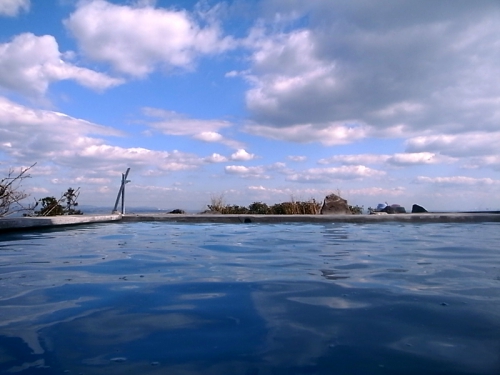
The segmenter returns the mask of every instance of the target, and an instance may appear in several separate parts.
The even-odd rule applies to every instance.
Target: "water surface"
[[[37,374],[434,374],[500,374],[500,224],[403,224],[399,223],[361,224],[185,224],[148,222],[91,225],[65,230],[0,235],[0,373]]]

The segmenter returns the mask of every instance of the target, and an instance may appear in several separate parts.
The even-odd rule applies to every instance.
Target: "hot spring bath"
[[[446,224],[379,223],[359,224],[187,224],[148,222],[89,225],[75,228],[0,235],[0,373],[41,374],[421,374],[500,374],[500,223]]]

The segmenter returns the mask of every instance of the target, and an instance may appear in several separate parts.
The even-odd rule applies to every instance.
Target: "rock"
[[[396,206],[395,208],[394,206],[395,213],[399,214],[403,214],[407,212],[406,211],[404,207],[400,206]]]
[[[180,209],[175,209],[171,211],[170,210],[169,214],[185,214],[185,211]]]
[[[394,214],[395,212],[395,211],[394,207],[390,206],[386,206],[382,211],[388,214]]]
[[[399,214],[406,213],[406,212],[405,208],[397,204],[394,204],[390,206],[386,206],[382,211],[387,213],[390,214]]]
[[[417,204],[414,204],[412,207],[412,213],[427,213],[428,211],[423,207]]]
[[[331,194],[325,197],[323,205],[320,212],[323,215],[331,215],[348,214],[352,214],[350,210],[346,200],[334,194]]]

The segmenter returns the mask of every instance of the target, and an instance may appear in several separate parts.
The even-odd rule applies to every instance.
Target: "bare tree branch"
[[[30,166],[22,169],[17,175],[14,169],[10,169],[7,176],[0,180],[0,217],[4,217],[21,211],[31,210],[30,206],[26,207],[20,202],[30,195],[21,190],[21,185],[24,179],[32,177],[27,173],[37,164],[35,163]]]

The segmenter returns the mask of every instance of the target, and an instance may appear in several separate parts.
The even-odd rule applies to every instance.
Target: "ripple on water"
[[[346,374],[356,373],[499,374],[498,358],[500,323],[500,277],[500,224],[393,224],[237,224],[113,223],[29,234],[8,234],[0,238],[0,372],[81,373],[207,373],[290,373]]]

